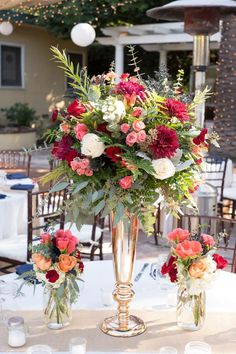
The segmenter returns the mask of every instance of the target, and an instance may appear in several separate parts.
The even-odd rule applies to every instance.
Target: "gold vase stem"
[[[129,214],[125,219],[120,221],[117,225],[112,227],[112,238],[113,260],[114,270],[116,282],[116,287],[113,293],[114,300],[117,301],[118,305],[117,315],[111,318],[105,319],[101,327],[102,331],[110,335],[128,337],[140,334],[144,332],[145,328],[143,321],[136,317],[129,315],[129,305],[134,297],[134,292],[132,289],[132,277],[136,252],[136,246],[138,235],[138,220],[135,215]],[[114,216],[112,214],[111,219],[111,224],[113,225]]]

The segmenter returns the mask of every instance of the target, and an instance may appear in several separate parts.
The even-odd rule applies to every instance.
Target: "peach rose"
[[[139,131],[144,129],[145,127],[145,125],[142,121],[136,120],[133,122],[133,128],[136,132],[140,132]]]
[[[177,245],[176,249],[176,253],[179,257],[184,259],[194,257],[198,255],[202,252],[202,247],[199,241],[193,241],[185,240]]]
[[[69,134],[70,132],[70,125],[66,123],[62,123],[60,126],[60,130],[66,134]]]
[[[167,239],[170,241],[176,242],[177,243],[182,242],[188,238],[190,236],[190,232],[188,230],[180,229],[182,228],[177,228],[175,229],[167,235]]]
[[[35,264],[36,264],[37,268],[43,271],[47,270],[51,267],[52,261],[49,257],[49,259],[47,259],[42,255],[37,253],[33,253],[35,254],[32,254],[32,259]]]
[[[207,268],[206,262],[202,259],[192,264],[189,269],[189,273],[191,277],[196,278],[201,278],[204,274]]]
[[[70,165],[73,171],[76,171],[80,166],[80,162],[78,160],[74,160],[70,162]]]
[[[126,144],[131,147],[132,146],[137,142],[137,133],[134,131],[133,131],[127,135],[126,138]]]
[[[67,272],[74,268],[77,263],[77,261],[76,257],[63,254],[62,253],[59,257],[59,264],[58,262],[59,267],[62,272]]]
[[[211,247],[213,247],[215,243],[214,238],[210,235],[206,234],[202,234],[201,236],[203,240],[205,245]]]

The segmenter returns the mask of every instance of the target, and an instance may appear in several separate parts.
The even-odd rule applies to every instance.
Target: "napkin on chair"
[[[29,177],[24,173],[8,173],[6,177],[8,177],[6,178],[10,180],[17,179],[23,179]]]
[[[0,192],[0,199],[5,199],[7,196],[8,195],[2,194]]]
[[[34,186],[33,184],[14,184],[16,185],[12,185],[10,188],[10,189],[15,190],[24,190],[26,191],[33,190]]]

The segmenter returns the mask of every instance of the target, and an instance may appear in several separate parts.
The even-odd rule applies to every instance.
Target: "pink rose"
[[[182,242],[187,239],[190,235],[190,232],[188,230],[180,229],[182,228],[177,228],[171,232],[167,235],[167,239],[170,241],[176,242],[177,243]]]
[[[126,144],[131,147],[132,146],[137,142],[137,133],[133,131],[134,132],[129,133],[126,137]]]
[[[121,132],[125,133],[125,134],[129,131],[130,127],[130,125],[126,123],[123,123],[120,127]]]
[[[51,235],[48,233],[43,233],[41,236],[41,243],[46,244],[50,243],[51,241]]]
[[[215,243],[214,239],[211,235],[205,234],[201,234],[201,236],[203,240],[205,245],[211,247],[213,247]]]
[[[81,163],[77,160],[74,160],[70,162],[70,165],[73,171],[75,171],[79,168],[80,164]]]
[[[185,240],[177,245],[176,250],[176,254],[181,258],[185,259],[195,257],[199,255],[202,251],[202,247],[199,241],[191,241]]]
[[[133,128],[136,132],[140,132],[139,131],[144,129],[145,127],[145,125],[142,121],[136,120],[133,122]]]
[[[119,181],[119,183],[120,187],[124,189],[129,189],[132,185],[133,181],[132,176],[127,176],[123,178]]]
[[[82,123],[78,123],[74,128],[74,131],[77,139],[81,141],[83,138],[89,131],[86,125]]]
[[[141,116],[142,112],[142,108],[140,107],[136,107],[133,112],[132,115],[133,117],[137,117]]]
[[[142,130],[138,132],[137,135],[137,141],[138,143],[142,143],[145,142],[146,138],[146,132],[143,130]]]

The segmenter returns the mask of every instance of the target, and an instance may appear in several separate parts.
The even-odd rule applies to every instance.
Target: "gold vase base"
[[[101,326],[101,329],[105,334],[110,335],[116,337],[131,337],[139,335],[143,333],[146,329],[146,327],[143,321],[139,318],[131,315],[129,318],[128,324],[127,328],[123,329],[121,327],[118,321],[118,317],[117,316],[113,316],[105,319]]]

